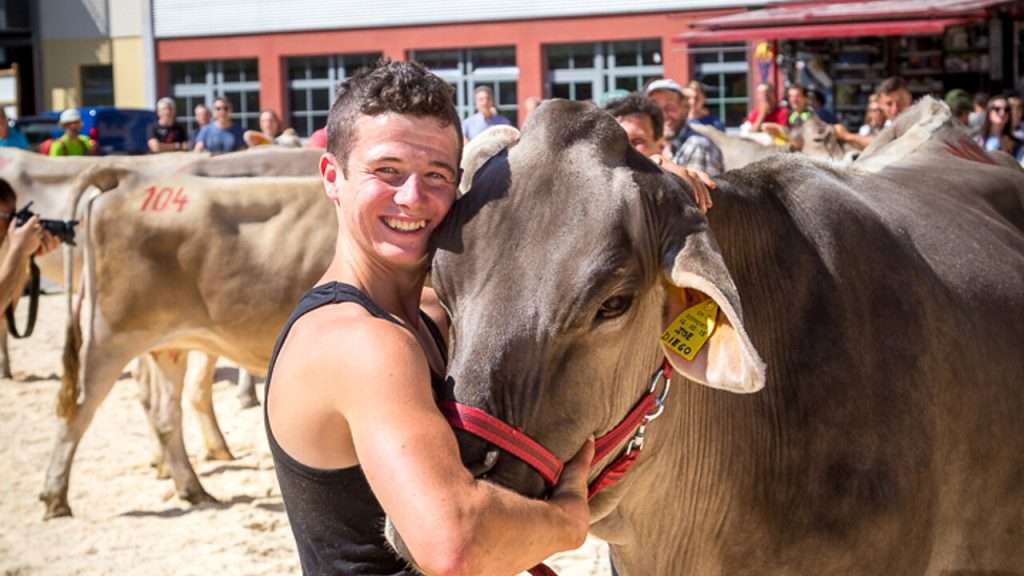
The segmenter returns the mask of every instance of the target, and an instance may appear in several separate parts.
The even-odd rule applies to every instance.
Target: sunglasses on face
[[[991,111],[1000,113],[1004,113],[1007,111],[1007,107],[1003,106],[994,106],[990,108]]]
[[[230,110],[230,108],[225,106],[214,106],[214,110],[217,111]]]

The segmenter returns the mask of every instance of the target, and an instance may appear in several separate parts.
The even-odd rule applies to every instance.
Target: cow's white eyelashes
[[[634,299],[632,294],[619,294],[606,299],[600,306],[595,317],[595,322],[600,322],[609,320],[620,317],[628,311],[632,305]]]

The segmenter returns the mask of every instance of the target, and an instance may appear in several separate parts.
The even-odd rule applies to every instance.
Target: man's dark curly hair
[[[651,120],[654,132],[653,137],[655,141],[660,140],[663,135],[663,114],[659,106],[649,97],[636,93],[632,93],[627,96],[611,101],[606,105],[605,110],[617,119],[632,115],[647,115]]]
[[[391,112],[416,116],[437,118],[445,128],[452,125],[458,137],[460,158],[463,143],[460,119],[456,110],[451,86],[417,62],[403,62],[382,58],[372,68],[362,69],[346,80],[339,84],[336,97],[327,119],[327,150],[337,158],[343,172],[347,177],[347,161],[355,143],[355,122],[361,115],[374,116]]]

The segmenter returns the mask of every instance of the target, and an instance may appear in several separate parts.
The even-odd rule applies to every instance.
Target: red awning
[[[903,20],[880,22],[865,22],[854,25],[846,24],[820,24],[728,29],[685,33],[677,36],[675,40],[693,44],[699,44],[756,40],[783,39],[832,38],[864,36],[892,36],[933,35],[942,34],[946,27],[963,24],[969,21],[965,18],[932,20]]]
[[[794,2],[773,7],[700,20],[690,26],[695,30],[676,36],[676,42],[702,43],[768,39],[788,39],[834,37],[938,34],[949,26],[962,24],[970,20],[987,18],[987,10],[999,5],[1011,4],[1011,0],[889,0],[827,1],[815,2]]]

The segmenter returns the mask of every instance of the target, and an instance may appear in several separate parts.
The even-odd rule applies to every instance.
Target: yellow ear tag
[[[661,336],[661,341],[675,352],[687,360],[693,360],[707,342],[714,330],[716,325],[718,305],[710,298],[684,310],[669,326]]]

